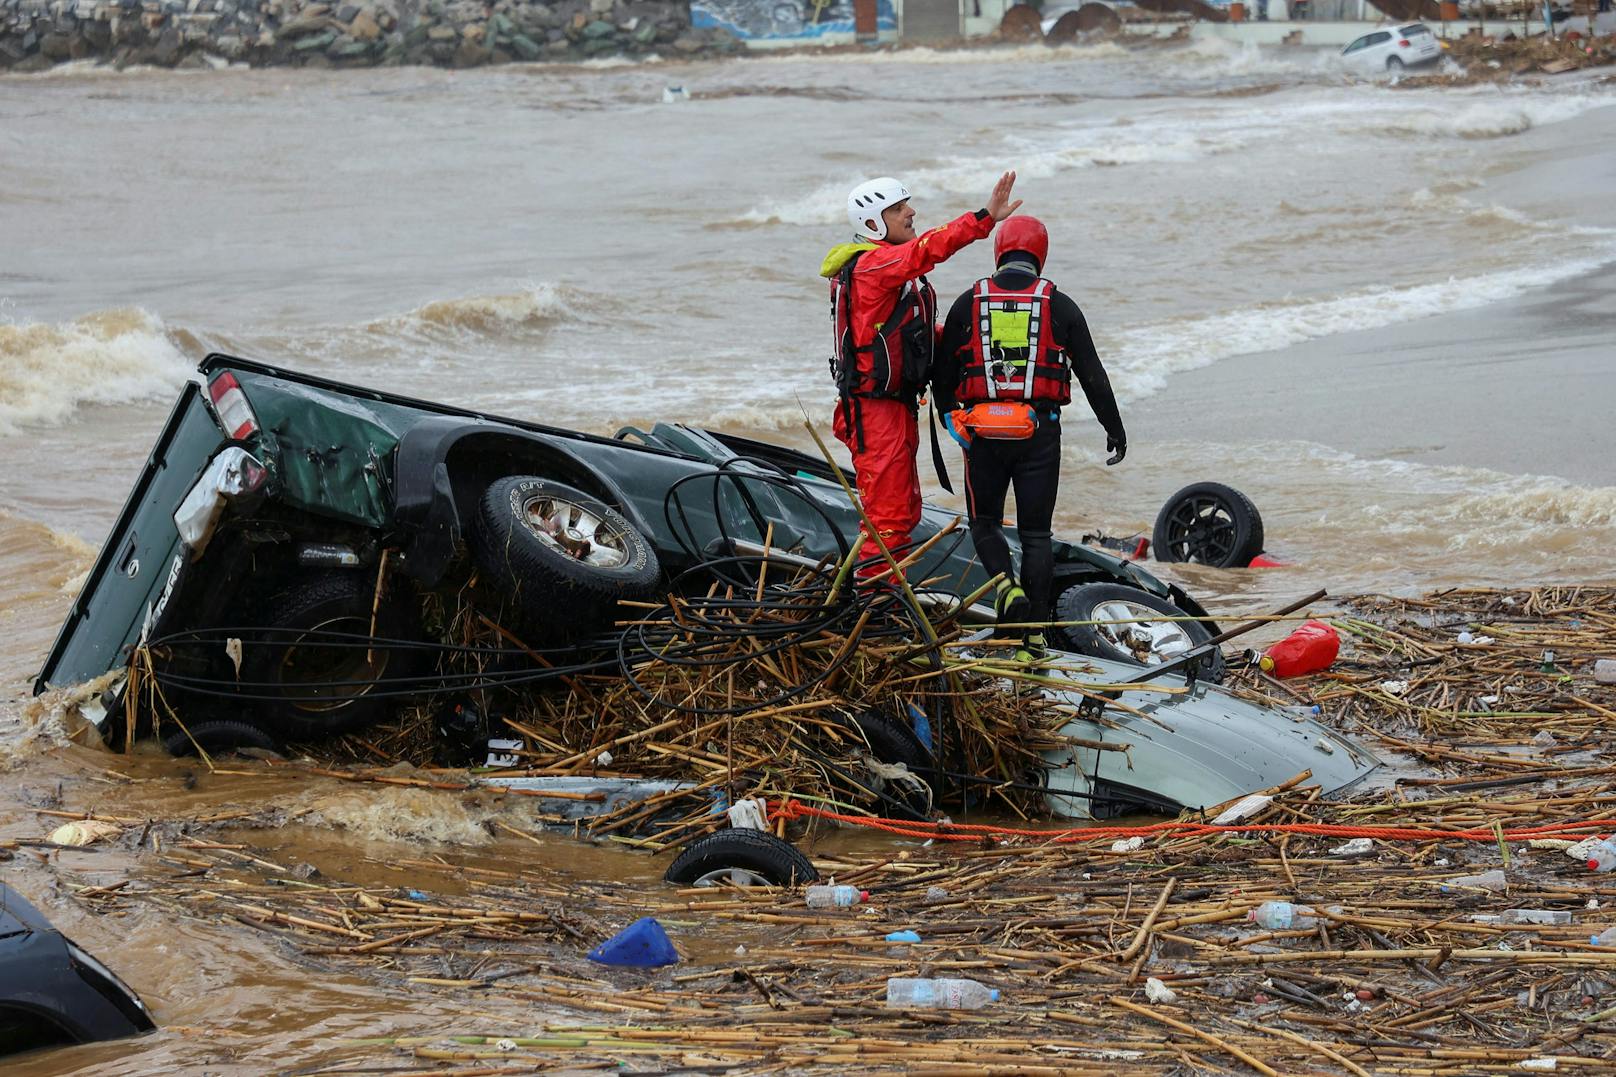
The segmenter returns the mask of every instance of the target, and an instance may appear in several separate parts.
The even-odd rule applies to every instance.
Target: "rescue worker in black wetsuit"
[[[970,531],[978,557],[989,575],[1003,574],[995,605],[1000,624],[1049,622],[1054,581],[1051,524],[1058,489],[1061,447],[1060,408],[1070,401],[1074,374],[1107,436],[1108,466],[1121,462],[1126,452],[1126,435],[1107,375],[1099,361],[1085,318],[1076,303],[1040,275],[1049,249],[1047,231],[1038,219],[1020,215],[1003,223],[995,234],[996,272],[958,297],[947,315],[933,375],[933,395],[951,435],[965,448],[966,492]],[[1018,582],[1002,527],[1007,490],[1014,485],[1017,529],[1022,548],[1021,574]],[[1024,658],[1042,657],[1046,644],[1041,628],[1021,630]]]

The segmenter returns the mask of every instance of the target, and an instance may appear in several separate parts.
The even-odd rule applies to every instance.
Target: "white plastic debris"
[[[1589,859],[1596,847],[1600,845],[1602,839],[1596,835],[1565,847],[1564,852],[1567,857],[1584,864]]]
[[[1112,853],[1130,853],[1138,850],[1144,846],[1144,838],[1140,836],[1135,836],[1127,839],[1114,842],[1111,847]]]
[[[1355,857],[1367,855],[1373,851],[1373,840],[1364,836],[1350,840],[1345,843],[1330,850],[1330,855],[1340,857]]]
[[[737,801],[726,810],[732,828],[741,829],[767,830],[767,812],[765,802],[755,798],[748,798]]]
[[[1479,697],[1479,702],[1485,705],[1491,706],[1497,704],[1499,700],[1499,696],[1495,695],[1488,695],[1486,696]]]
[[[1148,1001],[1159,1004],[1176,1002],[1178,997],[1175,992],[1159,979],[1150,976],[1147,980],[1145,993]]]
[[[59,845],[78,846],[86,846],[101,840],[116,836],[122,832],[122,827],[115,823],[102,820],[84,820],[67,823],[59,827],[50,834],[48,840]]]
[[[242,648],[242,641],[238,638],[232,637],[227,639],[225,650],[227,657],[232,661],[237,679],[239,680],[243,653]]]
[[[520,757],[514,753],[523,747],[524,741],[516,738],[488,738],[485,766],[499,768],[516,766],[520,764]]]
[[[748,952],[744,944],[741,944],[736,947],[734,951],[735,956],[740,957],[745,957]]]
[[[682,86],[666,86],[663,91],[662,98],[663,103],[675,103],[689,101],[689,92]]]
[[[604,750],[595,757],[595,765],[602,767],[610,766],[614,758],[611,752],[607,750]]]
[[[1484,646],[1494,642],[1493,638],[1484,634],[1475,634],[1468,631],[1463,631],[1458,634],[1456,641],[1461,646]]]
[[[1553,735],[1547,730],[1541,730],[1530,741],[1531,745],[1542,747],[1551,747],[1556,746],[1557,742]]]
[[[1230,825],[1256,815],[1270,804],[1274,798],[1264,794],[1251,794],[1234,803],[1212,820],[1212,825]]]
[[[1387,680],[1380,683],[1378,687],[1389,695],[1398,696],[1406,692],[1409,686],[1409,682],[1405,680]]]
[[[1559,1058],[1551,1056],[1545,1056],[1522,1060],[1516,1063],[1517,1068],[1538,1071],[1553,1071],[1557,1070]]]
[[[517,1047],[516,1041],[508,1038],[500,1038],[494,1045],[499,1051],[506,1052],[514,1051]]]

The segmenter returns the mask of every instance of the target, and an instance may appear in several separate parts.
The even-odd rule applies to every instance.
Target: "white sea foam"
[[[1607,248],[1596,255],[1573,260],[1415,286],[1367,291],[1329,298],[1281,301],[1213,315],[1177,319],[1118,330],[1102,339],[1100,346],[1119,396],[1134,400],[1161,390],[1170,374],[1207,366],[1232,356],[1281,349],[1310,339],[1391,325],[1434,315],[1480,307],[1592,271],[1616,258],[1616,248]]]
[[[866,66],[876,63],[883,65],[1024,65],[1086,61],[1131,60],[1135,55],[1129,50],[1110,41],[1091,44],[1068,44],[1053,46],[1040,44],[986,46],[966,49],[902,48],[873,54],[866,52],[830,52],[813,49],[789,52],[767,53],[747,58],[748,65],[776,64],[781,65],[809,64],[819,67],[830,65],[849,65]]]
[[[169,397],[189,376],[194,365],[172,332],[155,315],[138,308],[122,308],[90,314],[67,323],[0,322],[0,436],[15,434],[23,426],[57,424],[70,419],[81,404],[115,404]]]

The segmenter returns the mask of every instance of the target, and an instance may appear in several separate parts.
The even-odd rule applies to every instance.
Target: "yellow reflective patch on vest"
[[[1032,312],[1016,310],[1010,311],[990,310],[990,324],[991,344],[1004,348],[1029,348],[1029,330]]]

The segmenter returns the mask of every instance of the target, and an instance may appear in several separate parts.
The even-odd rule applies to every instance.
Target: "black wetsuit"
[[[1040,423],[1033,436],[1022,441],[975,438],[966,458],[966,498],[971,533],[978,557],[989,575],[1013,576],[1010,553],[1002,529],[1007,490],[1014,485],[1017,510],[1017,530],[1023,550],[1020,583],[1027,596],[1032,622],[1049,621],[1053,596],[1053,563],[1051,525],[1059,481],[1061,425],[1057,406],[1039,404]],[[1125,446],[1126,435],[1108,379],[1098,357],[1083,314],[1071,297],[1056,289],[1050,305],[1054,341],[1067,355],[1071,370],[1112,445]],[[962,293],[949,310],[932,376],[933,395],[938,407],[946,412],[956,409],[962,359],[972,347],[974,289]],[[1038,277],[1031,262],[1011,256],[994,276],[995,285],[1008,289],[1027,289]]]

